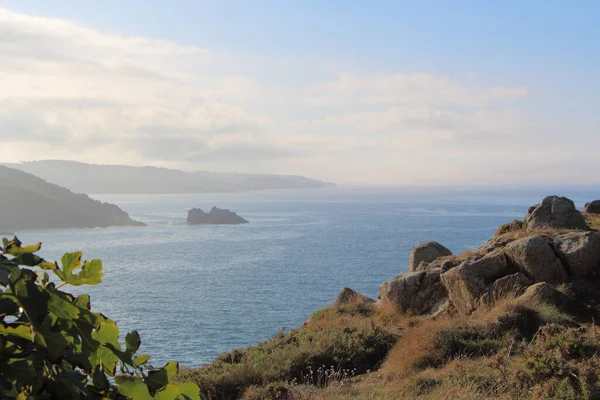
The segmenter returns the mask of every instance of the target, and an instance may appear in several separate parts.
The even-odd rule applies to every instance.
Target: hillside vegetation
[[[67,228],[86,228],[129,225],[136,226],[143,226],[144,224],[130,218],[128,214],[115,205],[94,200],[84,194],[76,194],[67,189],[47,182],[33,175],[17,170],[0,166],[0,231],[27,229]]]
[[[524,220],[506,224],[480,248],[459,255],[423,256],[427,242],[412,249],[409,272],[382,284],[379,299],[375,301],[346,288],[331,307],[316,312],[301,328],[279,334],[272,339],[256,346],[223,354],[205,367],[184,370],[176,377],[177,381],[198,383],[203,399],[548,399],[600,399],[600,328],[596,325],[600,319],[600,238],[597,215],[579,213],[568,199],[552,197],[529,210]]]

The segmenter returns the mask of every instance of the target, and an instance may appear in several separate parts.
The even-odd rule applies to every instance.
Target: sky
[[[0,0],[0,162],[63,159],[102,164],[153,165],[186,170],[294,174],[345,184],[412,185],[600,184],[598,172],[600,133],[600,1],[437,1],[197,0],[146,1],[138,0]]]

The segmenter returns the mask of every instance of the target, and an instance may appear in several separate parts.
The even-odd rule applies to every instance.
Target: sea
[[[586,202],[600,197],[600,185],[562,187],[462,188],[337,188],[214,194],[134,195],[91,195],[97,199],[117,204],[135,219],[145,222],[147,227],[120,227],[85,229],[27,230],[15,232],[24,243],[43,242],[42,255],[55,261],[65,252],[82,251],[85,259],[102,259],[104,268],[104,279],[98,286],[64,287],[73,293],[90,293],[92,300],[92,310],[103,313],[117,322],[122,334],[137,329],[142,339],[141,352],[150,355],[152,364],[158,366],[169,361],[178,361],[189,368],[204,365],[221,353],[267,340],[279,331],[298,328],[316,311],[331,304],[342,288],[349,287],[376,299],[380,283],[406,272],[410,248],[421,241],[435,240],[457,253],[480,246],[490,237],[499,225],[524,216],[528,207],[541,201],[545,195],[555,194],[571,198],[580,209]],[[195,206],[207,210],[213,206],[231,209],[251,222],[245,225],[229,226],[190,225],[186,223],[187,211]]]

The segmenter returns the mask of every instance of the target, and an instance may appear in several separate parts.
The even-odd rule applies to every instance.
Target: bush
[[[35,254],[41,247],[41,243],[31,246],[21,246],[21,242],[15,237],[11,242],[4,238],[0,250],[0,369],[0,390],[2,398],[15,399],[77,399],[100,398],[146,400],[151,399],[199,399],[199,388],[194,384],[175,384],[170,380],[178,371],[178,363],[169,363],[160,369],[145,371],[143,366],[150,360],[148,355],[136,355],[141,343],[139,335],[135,330],[125,336],[125,347],[119,341],[119,330],[115,322],[101,314],[91,312],[90,297],[84,294],[76,297],[59,289],[67,285],[96,285],[102,280],[102,265],[101,260],[81,261],[81,253],[66,253],[61,260],[61,264],[44,260]],[[56,285],[47,274],[51,271],[61,284]]]
[[[550,324],[541,328],[533,343],[525,348],[522,360],[522,366],[515,375],[515,382],[522,388],[533,388],[539,398],[574,399],[589,399],[598,397],[598,371],[600,367],[600,360],[597,355],[600,348],[598,328],[594,326],[570,327],[554,324]]]
[[[416,363],[416,368],[423,369],[430,367],[440,367],[444,365],[454,358],[460,356],[473,357],[493,354],[505,345],[505,341],[500,338],[491,336],[489,332],[479,327],[471,326],[465,326],[452,329],[448,329],[440,331],[436,338],[431,352],[422,358]]]
[[[308,325],[302,329],[292,331],[282,337],[277,337],[253,347],[243,350],[236,350],[219,357],[211,364],[201,368],[185,370],[177,377],[177,381],[197,383],[201,387],[203,398],[212,399],[237,399],[249,386],[262,386],[275,382],[307,384],[323,386],[334,380],[339,380],[378,368],[396,340],[396,336],[364,320],[354,321],[354,326],[346,320],[342,326],[330,323],[324,327]]]

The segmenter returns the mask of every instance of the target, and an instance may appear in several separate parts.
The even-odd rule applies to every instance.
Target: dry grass
[[[270,340],[244,350],[236,350],[221,355],[210,365],[200,368],[185,370],[178,377],[178,381],[192,381],[200,386],[204,399],[237,399],[247,391],[246,398],[284,398],[288,395],[285,388],[290,385],[303,384],[322,386],[339,381],[347,381],[357,374],[361,374],[379,367],[398,337],[372,320],[373,304],[357,301],[324,309],[316,313],[301,329],[293,330],[286,334],[280,334]]]
[[[483,255],[482,251],[478,250],[480,249],[474,250],[468,249],[456,255],[451,255],[438,258],[437,261],[438,261],[440,265],[444,263],[442,262],[453,260],[464,260],[468,258],[475,258]]]
[[[506,223],[500,226],[499,227],[496,231],[494,235],[495,236],[499,236],[507,233],[526,230],[527,226],[527,224],[522,220],[514,219],[512,222]]]
[[[254,347],[222,356],[209,367],[185,372],[179,380],[193,380],[200,384],[204,398],[213,399],[243,398],[249,400],[267,399],[292,400],[326,399],[330,400],[345,399],[367,400],[374,399],[510,399],[531,398],[529,387],[536,389],[539,398],[553,398],[555,393],[575,393],[579,398],[586,393],[575,381],[566,382],[552,374],[552,360],[535,366],[551,384],[547,388],[527,366],[539,359],[555,345],[566,355],[576,356],[576,348],[586,352],[600,348],[600,342],[591,328],[582,333],[571,328],[576,325],[571,317],[552,306],[518,298],[505,298],[492,305],[483,305],[471,316],[413,317],[402,314],[391,304],[382,301],[375,305],[358,301],[320,310],[300,329],[278,337]],[[380,364],[372,362],[350,378],[336,379],[315,385],[311,379],[297,379],[307,366],[321,366],[325,363],[334,364],[341,360],[357,360],[363,366],[365,360],[376,360],[367,349],[389,335],[391,331],[399,334],[396,344],[378,353],[377,357],[386,356],[380,369],[373,371]],[[567,372],[589,373],[597,363],[580,357],[569,361]],[[548,323],[563,329],[556,338],[558,342],[550,340],[549,332],[541,341],[536,332]],[[584,389],[596,382],[587,378]]]
[[[600,214],[582,213],[587,223],[590,227],[591,228],[595,230],[600,230]]]
[[[566,229],[546,228],[541,229],[531,230],[520,230],[508,232],[504,234],[497,236],[496,240],[500,242],[504,241],[517,240],[532,236],[553,237],[563,234],[567,233],[572,232],[572,230]]]

